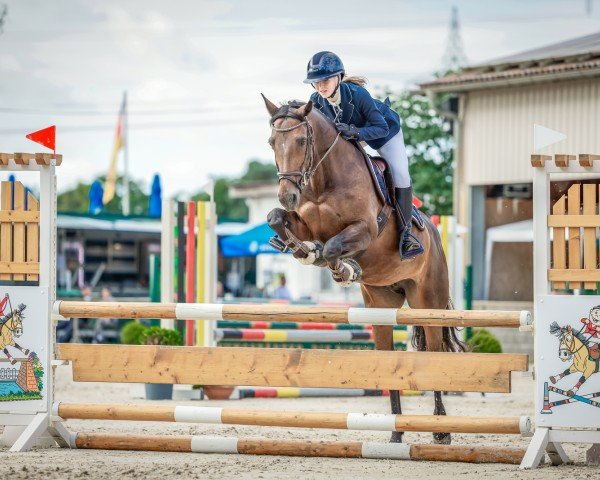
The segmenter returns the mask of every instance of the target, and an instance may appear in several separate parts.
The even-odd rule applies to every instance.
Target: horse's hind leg
[[[427,351],[443,351],[443,332],[442,327],[424,327],[425,341]],[[434,391],[434,415],[446,415],[445,408],[442,399],[442,391]],[[433,434],[434,443],[443,444],[451,444],[451,433],[443,433],[437,432]]]
[[[450,351],[463,351],[462,345],[456,337],[454,329],[446,327],[413,327],[413,345],[420,351],[424,350],[433,352]],[[412,308],[422,308],[441,309],[452,308],[448,296],[440,295],[440,292],[433,292],[423,286],[419,289],[409,289],[407,293],[409,304]],[[434,391],[434,415],[446,415],[445,409],[440,391]],[[451,433],[437,432],[433,436],[434,443],[443,444],[451,444]]]
[[[383,308],[387,307],[394,308],[400,308],[403,304],[405,299],[404,295],[393,292],[385,287],[376,287],[361,285],[362,294],[366,307],[376,307]],[[375,348],[378,350],[386,350],[390,351],[394,349],[393,334],[393,326],[374,326],[373,331]],[[402,414],[399,390],[390,390],[390,396],[391,410],[392,414]],[[393,431],[391,437],[390,442],[398,443],[402,442],[403,432]]]

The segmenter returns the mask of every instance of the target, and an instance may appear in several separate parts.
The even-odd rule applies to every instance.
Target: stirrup
[[[411,259],[423,253],[424,253],[424,249],[420,241],[411,233],[405,232],[402,241],[401,255],[403,260],[406,259]],[[418,248],[414,248],[410,250],[405,250],[405,245],[410,243],[418,246]]]

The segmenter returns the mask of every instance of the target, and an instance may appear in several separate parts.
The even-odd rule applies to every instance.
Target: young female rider
[[[411,234],[412,188],[409,174],[408,161],[398,114],[385,103],[372,98],[364,87],[365,81],[362,77],[346,77],[342,60],[333,52],[323,51],[312,56],[307,67],[307,76],[303,83],[311,83],[316,91],[310,96],[313,104],[336,124],[336,128],[346,140],[352,139],[365,142],[387,160],[395,185],[395,200],[401,215],[398,215],[398,231],[400,239],[400,249],[403,259],[410,259],[422,253],[423,248],[419,241]]]

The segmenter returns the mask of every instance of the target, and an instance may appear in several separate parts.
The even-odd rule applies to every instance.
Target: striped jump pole
[[[600,401],[591,400],[600,396],[600,392],[596,392],[584,395],[581,395],[573,393],[548,385],[548,390],[557,393],[569,398],[561,401],[549,402],[549,408],[569,403],[578,402],[584,403],[589,405],[600,408]]]
[[[217,328],[228,329],[232,328],[259,329],[263,330],[270,329],[303,330],[359,330],[372,330],[372,325],[356,325],[344,324],[320,323],[315,322],[309,323],[285,322],[250,321],[232,321],[222,320],[217,323]],[[406,330],[405,326],[396,325],[393,330]]]
[[[298,440],[283,440],[204,436],[133,435],[111,434],[77,433],[70,440],[70,448],[89,449],[176,452],[263,455],[313,457],[358,458],[483,463],[519,464],[524,456],[524,450],[515,448],[501,447],[475,447],[440,445],[415,445],[400,443],[353,442],[341,442]]]
[[[237,387],[232,394],[231,399],[260,398],[299,398],[338,397],[352,397],[375,396],[389,396],[389,390],[364,389],[317,388],[279,387],[251,387],[241,388]],[[421,391],[403,390],[399,393],[404,396],[411,395],[423,395]]]
[[[54,304],[53,313],[64,318],[150,318],[192,320],[262,320],[274,322],[325,322],[341,324],[402,325],[461,327],[471,326],[480,327],[530,328],[532,324],[531,314],[527,311],[474,311],[452,310],[375,308],[301,306],[283,305],[245,305],[174,303],[161,304],[146,302],[91,302],[59,301]]]
[[[224,340],[257,341],[268,342],[309,342],[314,343],[366,341],[373,341],[373,331],[334,330],[330,331],[326,330],[281,330],[275,329],[271,330],[253,329],[215,329],[215,337],[217,342]],[[393,331],[393,339],[394,343],[406,342],[408,339],[408,332],[404,330]]]
[[[242,425],[281,427],[341,429],[354,430],[395,431],[430,432],[516,434],[527,435],[531,433],[531,422],[529,417],[471,417],[432,415],[407,415],[319,412],[252,410],[214,407],[178,406],[154,406],[127,404],[83,404],[59,403],[54,406],[53,413],[63,419],[77,419],[178,422],[189,423]]]

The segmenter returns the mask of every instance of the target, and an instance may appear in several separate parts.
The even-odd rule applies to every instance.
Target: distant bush
[[[472,338],[467,342],[472,352],[481,353],[502,353],[502,349],[500,341],[495,337],[492,333],[485,329],[481,329],[476,331]]]
[[[149,328],[137,321],[130,321],[121,329],[120,334],[121,343],[131,345],[142,345],[142,335]]]

